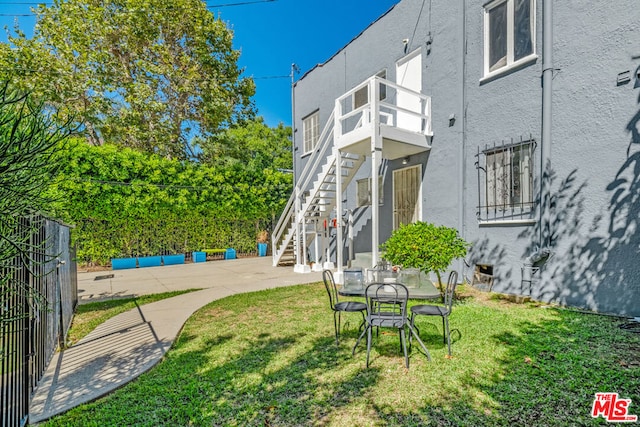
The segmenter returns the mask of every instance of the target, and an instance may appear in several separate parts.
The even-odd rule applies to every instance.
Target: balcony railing
[[[432,136],[431,121],[431,97],[396,84],[380,77],[375,76],[370,78],[346,93],[336,100],[335,121],[335,136],[337,140],[357,130],[379,124],[426,136]]]

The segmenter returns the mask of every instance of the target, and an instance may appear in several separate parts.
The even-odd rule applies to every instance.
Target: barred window
[[[504,144],[487,147],[482,151],[478,151],[476,164],[478,172],[478,190],[479,200],[477,214],[479,220],[493,220],[530,219],[534,206],[533,159],[536,142],[532,139],[516,143]]]

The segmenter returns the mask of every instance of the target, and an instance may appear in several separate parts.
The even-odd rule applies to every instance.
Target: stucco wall
[[[594,0],[554,1],[554,60],[552,136],[547,184],[551,187],[550,244],[552,255],[533,280],[532,294],[535,298],[604,312],[640,316],[640,238],[637,231],[640,214],[640,81],[636,76],[640,66],[640,9],[634,0],[602,3]],[[536,184],[541,179],[540,154],[541,141],[542,111],[542,0],[536,2],[536,60],[516,70],[488,81],[482,81],[483,47],[483,2],[468,0],[464,2],[404,0],[331,59],[302,78],[296,85],[296,146],[302,146],[302,118],[319,107],[323,126],[338,96],[384,68],[390,81],[395,79],[395,62],[405,55],[403,39],[411,40],[407,52],[419,47],[423,49],[423,93],[432,96],[433,136],[431,152],[411,158],[410,165],[423,164],[423,220],[455,227],[475,246],[466,261],[472,266],[455,265],[470,279],[475,262],[494,265],[495,291],[515,293],[529,292],[521,287],[521,266],[540,243],[540,221],[530,225],[499,224],[480,225],[476,216],[478,176],[475,164],[477,150],[495,142],[534,138],[537,144],[534,161]],[[391,171],[402,166],[400,160],[386,163],[385,202],[381,209],[381,242],[390,235],[392,218]],[[370,252],[370,224],[366,210],[357,210],[360,221],[356,250]],[[355,185],[348,190],[347,209],[355,206]],[[630,82],[617,85],[617,75],[629,70]],[[370,165],[366,163],[356,178],[370,176]],[[457,120],[451,127],[449,117],[453,114]]]

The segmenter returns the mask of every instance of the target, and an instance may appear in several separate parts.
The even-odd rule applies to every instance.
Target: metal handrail
[[[293,215],[294,214],[295,200],[297,194],[303,194],[313,174],[313,171],[317,170],[321,160],[325,158],[324,155],[328,146],[332,140],[334,119],[334,112],[333,110],[318,140],[316,147],[306,163],[305,167],[300,175],[302,181],[297,183],[288,201],[278,222],[274,228],[272,235],[272,247],[275,255],[279,252],[277,245],[283,234],[287,229]]]
[[[303,180],[297,183],[297,188],[302,192],[306,189],[313,175],[312,172],[316,171],[324,157],[326,150],[330,145],[330,143],[333,139],[333,130],[335,109],[331,114],[319,138],[316,148],[306,164],[300,176]]]

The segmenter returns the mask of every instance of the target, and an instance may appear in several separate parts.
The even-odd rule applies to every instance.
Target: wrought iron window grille
[[[532,219],[535,203],[533,171],[534,165],[535,151],[537,144],[533,137],[526,138],[522,136],[517,142],[512,139],[508,142],[503,141],[499,143],[495,142],[491,145],[486,144],[483,150],[478,147],[475,164],[478,175],[478,202],[476,214],[479,221],[503,221]]]

